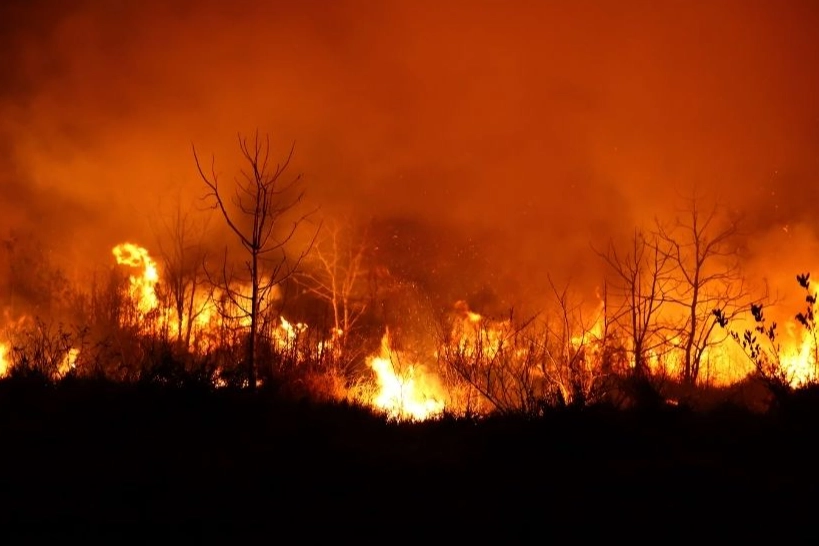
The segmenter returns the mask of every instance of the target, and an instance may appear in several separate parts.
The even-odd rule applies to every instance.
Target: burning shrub
[[[437,374],[431,372],[421,363],[407,359],[405,354],[391,347],[389,329],[382,339],[381,349],[379,353],[368,358],[368,364],[375,374],[379,390],[369,402],[375,407],[385,412],[389,418],[397,420],[421,420],[440,415],[445,407],[445,393]]]
[[[737,316],[737,301],[723,302],[709,320],[694,324],[706,328],[707,336],[691,343],[691,329],[681,330],[669,301],[676,285],[669,259],[658,239],[635,235],[630,254],[624,256],[613,251],[608,260],[621,279],[613,294],[616,306],[609,313],[604,289],[592,321],[584,320],[584,306],[570,300],[568,290],[557,290],[549,280],[554,300],[546,312],[522,321],[512,314],[497,320],[477,314],[462,300],[444,315],[422,285],[378,267],[364,275],[362,246],[347,258],[353,271],[336,267],[337,239],[317,248],[326,274],[290,280],[312,288],[311,299],[302,298],[295,307],[285,296],[289,284],[272,284],[252,329],[246,302],[253,288],[225,277],[225,286],[204,285],[193,277],[175,293],[162,283],[173,280],[143,247],[128,242],[113,248],[118,265],[75,290],[64,287],[71,310],[71,330],[57,322],[4,320],[15,327],[0,342],[0,372],[30,373],[52,381],[69,374],[102,376],[114,380],[155,385],[247,388],[262,385],[265,389],[300,398],[354,400],[398,420],[420,420],[445,414],[470,415],[490,413],[537,415],[556,405],[581,407],[607,401],[619,406],[665,404],[669,395],[682,400],[696,385],[702,363],[706,381],[725,386],[724,377],[710,371],[712,360],[736,371],[732,381],[742,380],[751,366],[725,350],[709,328],[715,323],[724,327]],[[759,376],[776,396],[783,396],[797,386],[815,380],[819,350],[815,309],[817,298],[805,273],[796,279],[807,292],[805,308],[787,330],[804,333],[788,352],[781,349],[775,323],[767,325],[760,304],[750,307],[755,323],[743,333],[730,333]],[[333,281],[360,280],[372,276],[369,297],[361,283],[345,292],[333,289]]]
[[[601,402],[611,387],[612,369],[617,366],[614,351],[608,342],[602,316],[591,328],[584,326],[575,308],[568,305],[567,292],[554,292],[557,297],[557,311],[545,320],[530,319],[517,323],[511,313],[507,320],[494,321],[470,311],[463,301],[456,305],[456,317],[439,351],[443,368],[478,392],[483,400],[483,409],[509,413],[540,413],[547,407],[571,405],[580,406]]]
[[[65,329],[62,324],[55,325],[49,324],[41,319],[37,318],[17,325],[15,329],[7,334],[10,340],[11,349],[10,354],[5,357],[9,359],[6,372],[13,376],[15,375],[36,373],[51,380],[55,380],[63,377],[76,368],[79,351],[78,347],[84,343],[82,339],[84,332],[79,332],[75,335]]]
[[[731,336],[741,347],[754,366],[758,376],[764,383],[773,396],[775,401],[781,401],[791,394],[794,381],[794,375],[792,370],[788,369],[783,359],[781,346],[778,340],[777,322],[766,323],[762,304],[752,304],[751,311],[755,324],[752,329],[747,329],[741,334],[733,330],[729,332]],[[718,308],[714,314],[720,326],[726,328],[728,324],[728,320]]]

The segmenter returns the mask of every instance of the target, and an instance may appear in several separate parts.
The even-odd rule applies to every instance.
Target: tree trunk
[[[255,363],[258,322],[259,289],[258,268],[258,253],[254,252],[251,257],[251,301],[250,324],[250,331],[248,339],[248,344],[246,360],[247,360],[249,388],[253,391],[256,387],[256,361]]]
[[[636,376],[640,377],[644,377],[646,375],[646,367],[644,359],[643,350],[643,344],[641,340],[635,342],[634,353],[634,372]]]
[[[699,279],[699,264],[694,276],[692,297],[689,309],[690,312],[689,323],[684,355],[684,361],[683,380],[687,385],[692,386],[696,383],[697,377],[697,371],[694,366],[694,353],[695,348],[694,344],[695,336],[697,335],[698,321],[697,309],[698,305],[700,284]]]

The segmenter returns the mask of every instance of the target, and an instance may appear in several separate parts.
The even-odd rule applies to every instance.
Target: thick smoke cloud
[[[236,132],[268,131],[281,155],[296,141],[293,171],[304,173],[310,200],[327,211],[395,221],[400,226],[419,224],[441,241],[414,249],[416,262],[454,261],[458,251],[471,252],[462,277],[507,284],[512,292],[542,291],[547,273],[587,288],[599,281],[599,264],[588,248],[671,209],[676,195],[696,188],[746,214],[750,230],[766,241],[788,224],[800,224],[811,238],[819,186],[819,37],[819,11],[812,2],[719,1],[715,2],[363,1],[187,1],[133,0],[65,1],[4,2],[0,43],[1,229],[24,225],[42,230],[64,252],[106,261],[111,245],[124,239],[151,242],[158,212],[179,198],[195,207],[203,191],[192,162],[191,143],[207,157],[214,153],[218,172],[229,179],[237,167]]]

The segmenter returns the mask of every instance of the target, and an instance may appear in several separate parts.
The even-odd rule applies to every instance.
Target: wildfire
[[[79,350],[75,348],[70,348],[62,359],[56,370],[56,377],[59,378],[63,377],[71,370],[76,368],[77,361],[79,354]],[[13,365],[8,358],[9,348],[8,343],[0,342],[0,378],[7,377]]]
[[[570,343],[573,348],[580,348],[604,339],[606,327],[606,310],[605,303],[600,297],[598,292],[597,297],[599,301],[597,309],[595,313],[596,318],[591,327],[588,328],[581,324],[581,331],[570,336]]]
[[[444,408],[444,397],[440,383],[435,375],[424,371],[422,367],[414,364],[406,365],[402,362],[401,355],[390,347],[388,332],[382,337],[380,354],[368,358],[368,364],[375,373],[379,390],[373,401],[374,406],[386,412],[389,418],[400,420],[408,419],[418,421],[425,420],[441,414]]]
[[[0,342],[0,378],[5,377],[9,370],[9,363],[6,356],[8,351],[8,346],[4,343]]]
[[[131,243],[122,243],[114,247],[112,251],[118,264],[140,269],[140,275],[130,275],[130,294],[135,298],[142,313],[147,313],[158,307],[158,301],[155,290],[155,286],[159,281],[159,275],[156,262],[151,257],[147,249]]]
[[[511,321],[492,321],[469,309],[467,303],[459,300],[454,306],[456,314],[455,322],[453,326],[451,339],[455,349],[465,355],[491,358],[498,354],[503,348],[504,343],[511,333]]]
[[[782,351],[781,362],[792,386],[796,386],[808,383],[817,379],[817,349],[813,335],[819,334],[819,332],[812,332],[806,328],[802,330],[801,336],[797,333],[798,325],[788,322],[786,332],[792,342],[786,344]]]
[[[217,312],[215,301],[212,293],[203,290],[193,294],[192,316],[183,316],[180,322],[169,305],[161,305],[156,290],[161,279],[158,265],[146,248],[132,243],[121,243],[112,248],[112,252],[118,264],[137,270],[129,278],[129,293],[136,303],[139,312],[143,315],[153,314],[157,319],[157,325],[173,336],[179,335],[190,327],[191,333],[195,336],[199,331],[207,329],[216,318]],[[239,322],[244,326],[249,325],[249,318],[243,316]],[[198,340],[205,346],[209,346],[207,340]],[[194,344],[197,340],[191,338],[190,343]]]
[[[307,329],[307,325],[303,323],[292,323],[280,315],[280,331],[284,334],[283,337],[285,341],[293,341],[303,332]]]
[[[76,367],[79,354],[79,350],[75,348],[70,348],[61,362],[58,369],[58,374],[63,377]]]
[[[492,320],[470,309],[464,300],[455,303],[449,330],[444,342],[428,349],[440,365],[441,376],[392,346],[388,329],[382,337],[379,351],[364,360],[376,377],[367,384],[377,392],[371,397],[353,395],[392,419],[420,421],[440,415],[446,407],[453,411],[461,411],[460,388],[469,397],[478,392],[489,399],[488,391],[473,388],[476,381],[487,380],[486,389],[506,388],[514,382],[536,394],[544,382],[560,387],[565,401],[573,396],[570,387],[591,386],[599,374],[609,343],[623,356],[632,352],[627,336],[610,333],[604,302],[598,297],[598,306],[591,322],[565,320],[557,325],[547,324],[539,331],[533,322],[531,331],[509,320]],[[129,293],[143,318],[151,314],[150,326],[145,327],[145,334],[161,333],[188,340],[192,352],[208,352],[224,341],[223,332],[240,333],[249,326],[250,319],[237,302],[250,296],[250,287],[242,285],[231,286],[229,294],[212,287],[202,287],[190,296],[192,304],[184,316],[157,293],[161,271],[147,249],[133,243],[122,243],[111,249],[117,264],[130,268]],[[772,353],[794,387],[819,379],[819,348],[816,344],[819,333],[811,330],[813,323],[790,321],[776,340],[782,346]],[[318,354],[343,358],[345,331],[333,329],[328,339],[318,339],[309,347],[308,324],[288,320],[280,314],[267,334],[278,351],[288,350],[297,366]],[[726,334],[704,348],[700,362],[699,381],[713,385],[726,386],[743,380],[756,370],[741,346]],[[665,337],[654,339],[644,356],[651,372],[670,379],[682,374],[684,338],[673,331]],[[55,377],[62,377],[78,367],[80,350],[69,347],[56,361]],[[12,365],[10,357],[11,333],[0,339],[0,377],[7,376]],[[5,317],[6,329],[21,330],[21,322]],[[753,328],[739,318],[734,324],[735,329]],[[635,367],[632,354],[617,362]],[[459,366],[455,377],[446,366]]]

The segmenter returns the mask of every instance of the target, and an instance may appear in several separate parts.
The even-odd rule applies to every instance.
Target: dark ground
[[[0,544],[26,538],[37,540],[100,539],[108,543],[211,540],[223,543],[270,542],[400,542],[480,539],[484,542],[678,542],[685,539],[709,540],[717,533],[733,541],[769,536],[777,541],[816,543],[818,464],[816,441],[819,423],[810,403],[777,415],[760,416],[729,407],[703,414],[678,408],[625,412],[608,409],[562,410],[537,419],[498,417],[478,422],[452,419],[413,425],[390,425],[358,408],[283,401],[261,394],[174,390],[100,383],[47,386],[0,381]]]

